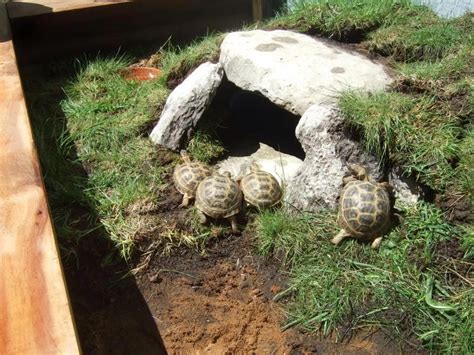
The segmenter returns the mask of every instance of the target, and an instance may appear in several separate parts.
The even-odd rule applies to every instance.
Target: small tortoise
[[[238,184],[233,180],[232,180],[229,172],[222,173],[224,174],[215,173],[211,176],[203,180],[199,185],[196,192],[196,198],[195,205],[199,212],[202,224],[206,223],[208,216],[212,218],[228,218],[231,224],[233,233],[238,233],[236,218],[236,214],[238,214],[241,208],[242,202],[242,192]]]
[[[333,238],[332,243],[338,245],[345,237],[353,237],[359,239],[372,240],[372,248],[378,248],[383,236],[389,229],[391,225],[392,209],[392,202],[390,196],[391,187],[387,182],[380,183],[369,181],[366,171],[363,167],[356,165],[351,165],[350,168],[354,176],[344,178],[344,188],[341,194],[340,204],[338,218],[338,224],[342,229],[337,236]]]
[[[204,164],[199,162],[192,162],[187,152],[183,150],[180,153],[184,163],[176,166],[173,175],[173,181],[176,188],[183,196],[181,207],[187,207],[189,203],[190,199],[194,198],[198,186],[201,181],[212,174],[212,172],[210,168]]]
[[[280,202],[282,195],[282,191],[278,182],[272,174],[261,170],[259,166],[255,163],[251,165],[251,172],[243,177],[240,182],[240,185],[246,202],[258,208],[265,208],[273,206]]]

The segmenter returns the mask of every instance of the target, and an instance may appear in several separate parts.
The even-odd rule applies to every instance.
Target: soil
[[[472,208],[470,200],[470,196],[453,193],[450,193],[449,191],[444,194],[439,194],[435,196],[435,203],[445,212],[445,216],[448,221],[454,224],[464,224],[469,223],[474,219],[473,215]]]

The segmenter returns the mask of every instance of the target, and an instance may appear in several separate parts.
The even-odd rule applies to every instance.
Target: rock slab
[[[178,150],[183,147],[188,140],[202,115],[211,102],[222,80],[224,74],[222,66],[219,63],[215,64],[208,62],[201,65],[178,86],[170,94],[157,124],[150,135],[151,140],[155,143],[172,150]]]
[[[228,34],[221,45],[220,61],[229,80],[242,89],[259,92],[276,104],[293,113],[301,116],[312,104],[335,103],[339,92],[350,89],[362,89],[366,91],[382,90],[392,81],[382,65],[374,62],[358,53],[344,49],[337,45],[302,34],[281,30],[270,31],[255,30],[249,31],[235,32]]]

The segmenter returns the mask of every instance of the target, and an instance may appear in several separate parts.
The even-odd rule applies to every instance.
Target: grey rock
[[[302,115],[312,104],[335,103],[339,92],[350,89],[362,89],[366,91],[382,90],[392,81],[382,65],[374,62],[358,53],[347,50],[323,40],[315,39],[309,36],[288,31],[277,30],[273,31],[252,30],[254,31],[235,32],[228,34],[221,45],[220,61],[228,79],[242,89],[259,92],[276,104],[295,114]]]
[[[424,192],[418,184],[412,178],[403,176],[401,169],[397,168],[392,168],[389,174],[389,182],[393,189],[395,200],[396,206],[400,206],[403,205],[407,206],[412,205],[418,202],[420,198],[424,197]]]
[[[382,174],[377,165],[376,159],[366,154],[356,141],[349,137],[344,130],[344,122],[338,110],[332,106],[324,105],[313,105],[303,115],[296,129],[296,135],[306,153],[305,160],[292,179],[288,181],[287,193],[285,199],[288,205],[303,211],[314,211],[324,207],[335,208],[343,185],[343,177],[349,174],[348,163],[358,163],[366,168],[371,178],[376,179],[380,178]]]
[[[188,140],[202,115],[211,102],[222,80],[224,72],[222,67],[219,63],[215,64],[208,62],[201,65],[179,85],[172,91],[167,100],[158,122],[150,136],[152,141],[169,149],[178,150],[183,147]]]
[[[226,159],[216,164],[216,169],[221,173],[225,171],[229,171],[234,179],[238,179],[249,173],[252,163],[257,163],[262,170],[272,174],[283,187],[286,186],[288,181],[292,179],[303,163],[304,162],[300,159],[291,155],[282,153],[265,144],[261,143],[259,149],[255,152],[248,156],[229,157]]]

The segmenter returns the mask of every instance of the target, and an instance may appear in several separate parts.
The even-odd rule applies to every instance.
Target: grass
[[[444,190],[453,180],[456,172],[451,163],[459,158],[459,135],[462,129],[456,116],[445,110],[443,106],[439,105],[434,97],[426,96],[415,97],[401,93],[389,92],[375,94],[370,96],[354,93],[347,93],[342,96],[340,106],[347,120],[356,127],[362,127],[364,140],[367,150],[374,152],[382,162],[395,164],[401,166],[407,174],[413,174],[419,177],[420,181],[435,190]]]
[[[82,67],[76,79],[65,90],[67,98],[63,101],[62,108],[67,120],[67,131],[60,140],[63,149],[76,150],[78,162],[84,166],[88,174],[87,184],[85,193],[93,208],[100,217],[108,235],[114,241],[124,257],[129,257],[135,239],[148,225],[143,221],[130,219],[129,214],[133,212],[137,205],[145,206],[152,203],[164,185],[163,175],[167,168],[157,162],[158,155],[156,148],[147,137],[146,128],[154,119],[155,112],[150,107],[160,107],[166,98],[168,91],[161,82],[154,81],[143,83],[128,81],[122,78],[119,72],[130,63],[126,58],[117,57],[105,60],[95,60]]]
[[[461,280],[462,286],[453,287],[454,281],[447,277],[446,266],[439,255],[440,245],[448,240],[460,238],[459,231],[444,221],[442,212],[431,205],[422,203],[403,211],[405,221],[385,238],[379,251],[374,251],[366,245],[353,240],[334,246],[328,241],[338,232],[333,211],[323,211],[314,214],[292,215],[280,210],[264,212],[256,219],[257,243],[259,252],[267,256],[271,255],[280,259],[290,270],[289,289],[282,291],[282,295],[291,295],[288,308],[288,318],[285,327],[296,326],[311,332],[318,330],[326,334],[337,333],[339,337],[346,336],[348,332],[365,327],[382,327],[392,334],[402,336],[406,339],[416,335],[429,350],[451,353],[469,353],[473,352],[472,339],[474,293],[471,283]]]
[[[215,33],[194,41],[194,42],[184,47],[174,46],[172,44],[168,44],[162,47],[162,49],[155,54],[155,60],[153,64],[159,67],[164,71],[166,80],[185,77],[190,70],[207,61],[214,61],[218,60],[220,43],[223,41],[223,34]]]

